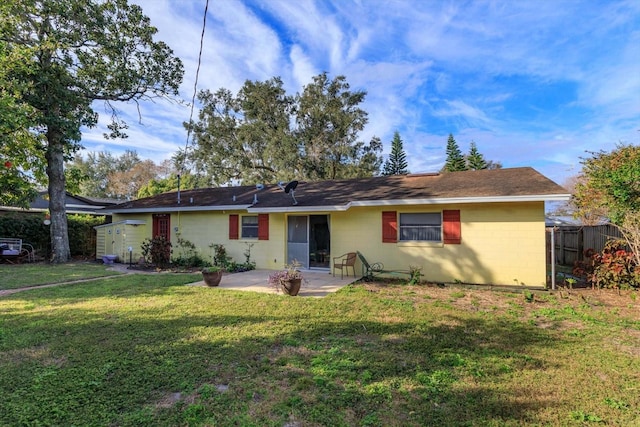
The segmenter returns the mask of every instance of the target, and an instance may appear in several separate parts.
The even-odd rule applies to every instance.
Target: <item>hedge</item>
[[[0,213],[0,237],[9,238],[19,238],[33,246],[38,256],[49,259],[51,246],[50,227],[44,224],[44,215],[40,213],[18,212]],[[71,256],[95,257],[96,235],[94,227],[105,223],[105,216],[70,214],[68,218],[68,231]]]

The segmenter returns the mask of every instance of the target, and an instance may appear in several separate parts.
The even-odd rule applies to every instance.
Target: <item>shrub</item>
[[[95,217],[97,216],[76,214],[74,215],[68,215],[68,232],[71,255],[76,256],[95,257],[96,249],[96,232],[94,227],[98,225],[104,224],[105,220],[104,216]]]
[[[213,249],[214,253],[213,254],[213,266],[219,266],[225,268],[231,261],[231,257],[227,256],[226,248],[221,244],[211,244],[209,247]]]
[[[575,260],[572,270],[572,275],[581,278],[585,280],[593,273],[595,267],[595,263],[594,256],[596,253],[594,249],[589,248],[583,251],[583,259]]]
[[[226,272],[234,273],[250,271],[255,269],[255,263],[252,262],[246,263],[241,264],[234,261],[229,261],[225,267]]]
[[[420,284],[421,280],[422,272],[422,268],[417,266],[410,266],[409,273],[410,279],[408,283],[409,285],[413,285]]]
[[[208,265],[208,264],[200,255],[195,245],[190,241],[182,238],[178,234],[176,243],[177,245],[179,254],[172,259],[172,263],[177,266],[186,268],[201,267]]]
[[[44,214],[29,212],[14,212],[0,215],[0,237],[10,237],[19,238],[33,246],[37,254],[46,259],[50,257],[50,226],[43,224]],[[95,256],[96,243],[94,226],[104,224],[105,216],[98,216],[75,214],[69,214],[67,218],[70,250],[72,256]]]
[[[169,263],[172,251],[171,248],[172,244],[164,236],[157,236],[152,239],[146,238],[142,244],[141,249],[143,256],[147,262],[152,264],[159,268],[165,268]]]
[[[248,248],[244,251],[245,263],[240,263],[236,262],[228,255],[225,247],[221,244],[212,244],[208,246],[213,249],[213,265],[223,268],[226,271],[232,273],[242,272],[254,270],[256,265],[250,259],[251,255],[250,250],[253,244],[247,244]]]
[[[593,272],[587,275],[587,280],[599,288],[628,289],[640,287],[640,270],[636,265],[633,253],[627,250],[623,241],[619,240],[609,240],[601,253],[597,253],[592,256],[593,266]]]

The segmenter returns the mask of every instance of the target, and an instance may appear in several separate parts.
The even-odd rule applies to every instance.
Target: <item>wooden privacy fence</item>
[[[622,235],[616,227],[607,223],[606,225],[590,226],[558,226],[554,228],[555,244],[555,256],[557,265],[573,266],[576,261],[585,259],[585,250],[592,249],[596,252],[602,251],[607,241],[611,239],[621,239]],[[546,230],[547,263],[551,263],[551,229],[549,226]]]

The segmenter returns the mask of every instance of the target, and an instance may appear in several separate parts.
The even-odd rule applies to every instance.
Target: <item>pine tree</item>
[[[476,143],[473,140],[470,144],[470,149],[469,153],[467,157],[467,168],[470,170],[478,170],[487,169],[488,165],[484,157],[477,149]]]
[[[391,152],[387,160],[384,165],[383,175],[401,175],[409,173],[407,169],[408,163],[407,165],[406,154],[403,148],[403,144],[398,131],[395,131],[392,143]]]
[[[441,172],[448,172],[463,171],[467,170],[466,162],[459,147],[452,134],[450,134],[448,138],[446,150],[447,158],[444,166]]]

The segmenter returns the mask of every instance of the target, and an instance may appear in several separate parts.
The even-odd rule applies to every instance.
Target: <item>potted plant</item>
[[[206,267],[202,269],[202,273],[203,279],[206,285],[212,287],[218,286],[221,280],[224,270],[224,269],[218,266],[209,266],[211,267]]]
[[[282,291],[282,292],[291,296],[297,296],[304,278],[302,274],[297,268],[300,264],[294,261],[292,264],[287,264],[283,270],[277,271],[269,275],[269,279],[268,281],[270,286],[274,287],[277,292]]]

